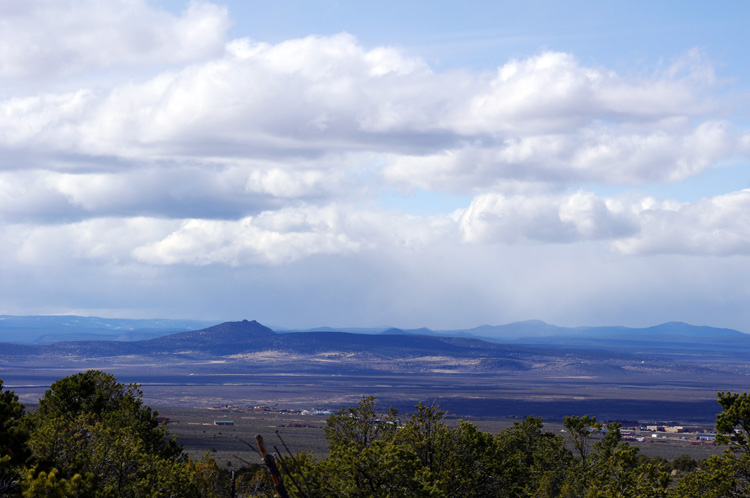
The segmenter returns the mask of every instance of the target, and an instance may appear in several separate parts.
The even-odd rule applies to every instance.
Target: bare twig
[[[257,454],[262,457],[263,456],[260,451],[256,448],[250,443],[238,437],[236,437],[237,440],[241,442],[247,446]]]
[[[261,457],[262,457],[266,466],[271,474],[275,489],[280,498],[290,498],[285,487],[279,471],[274,459],[273,455],[267,454],[264,445],[262,436],[259,433],[255,438],[259,448]]]
[[[307,494],[303,491],[296,481],[294,477],[291,473],[287,467],[285,463],[284,458],[280,457],[278,459],[279,463],[286,474],[291,480],[295,487],[304,498],[307,498]],[[277,447],[274,446],[274,448],[279,455],[280,453]]]
[[[281,436],[279,430],[274,431],[292,460],[293,463],[299,471],[301,477],[309,494],[310,490],[309,484],[304,474],[301,470],[301,467],[297,463],[295,456],[292,454],[287,445]]]
[[[294,457],[285,442],[281,436],[280,431],[277,429],[275,432],[276,436],[278,437],[282,444],[285,449],[289,455],[293,460],[294,458]]]
[[[240,457],[236,456],[238,455],[233,455],[233,457],[237,459],[247,466],[251,465],[251,463],[245,460]]]

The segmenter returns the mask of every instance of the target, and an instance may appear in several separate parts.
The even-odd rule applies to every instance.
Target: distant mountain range
[[[733,329],[691,325],[681,322],[669,322],[645,328],[633,328],[621,326],[597,326],[561,327],[538,320],[530,320],[495,326],[485,325],[468,329],[441,330],[435,331],[428,328],[408,329],[388,328],[377,333],[466,337],[472,337],[496,341],[512,341],[555,342],[558,338],[573,339],[624,339],[637,338],[641,340],[658,340],[665,338],[687,342],[706,339],[750,337],[750,335]]]
[[[644,328],[634,328],[619,326],[598,326],[562,327],[535,320],[531,320],[499,325],[486,325],[465,329],[433,330],[428,328],[406,329],[391,327],[343,327],[339,328],[323,327],[308,329],[275,329],[278,334],[325,332],[339,332],[359,334],[413,335],[443,337],[467,337],[502,343],[589,346],[602,341],[649,342],[653,343],[662,342],[688,344],[693,343],[700,344],[709,340],[730,344],[748,339],[750,335],[733,329],[697,326],[679,322],[671,322]],[[125,319],[73,316],[22,316],[0,315],[0,342],[47,344],[76,341],[136,341],[156,338],[179,332],[194,331],[217,325],[218,321],[185,320],[175,319]]]
[[[750,335],[733,329],[691,325],[683,322],[669,322],[645,328],[635,328],[620,326],[596,326],[562,327],[535,320],[530,320],[497,326],[485,325],[468,329],[440,330],[432,330],[428,328],[410,329],[389,328],[385,329],[348,329],[354,332],[375,334],[473,338],[495,343],[547,347],[553,346],[584,349],[601,349],[617,351],[642,351],[706,349],[727,351],[737,347],[750,347]],[[310,331],[333,330],[325,328]]]
[[[85,359],[129,356],[136,357],[158,357],[165,361],[254,358],[259,361],[273,357],[277,363],[296,355],[308,362],[310,367],[346,363],[352,365],[373,365],[388,361],[419,358],[421,362],[430,363],[430,358],[441,358],[444,363],[461,362],[470,370],[489,368],[524,369],[542,357],[546,361],[573,353],[584,358],[600,360],[623,354],[692,360],[700,351],[700,358],[719,357],[743,361],[750,350],[750,335],[735,330],[696,326],[676,322],[640,329],[621,327],[593,327],[563,328],[537,321],[525,322],[494,327],[486,326],[468,330],[435,332],[428,329],[405,330],[392,328],[369,334],[323,330],[277,332],[255,321],[244,320],[239,322],[227,322],[196,330],[183,331],[140,340],[122,340],[123,334],[138,330],[164,334],[177,324],[166,321],[141,323],[162,328],[123,330],[110,334],[118,340],[79,340],[42,343],[0,344],[0,356],[19,356],[58,357]],[[71,332],[58,337],[87,337],[87,329],[77,329],[73,318],[67,326]],[[123,321],[106,321],[105,325],[114,328],[114,323],[123,326]],[[83,323],[89,326],[100,319],[89,319]]]

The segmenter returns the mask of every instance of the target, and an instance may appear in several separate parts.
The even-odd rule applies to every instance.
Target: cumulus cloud
[[[615,242],[614,248],[622,254],[675,254],[725,256],[734,255],[750,255],[750,189],[745,189],[740,191],[703,199],[693,203],[678,204],[670,203],[661,203],[651,199],[641,204],[637,213],[641,221],[641,230],[634,236]]]
[[[179,16],[154,8],[144,0],[112,0],[104,2],[92,0],[28,0],[21,2],[0,2],[0,77],[8,79],[47,78],[78,73],[86,70],[147,64],[182,63],[198,60],[221,53],[229,23],[227,9],[202,1],[193,1]]]
[[[308,37],[272,45],[245,39],[228,42],[223,57],[162,73],[145,81],[117,85],[107,90],[88,90],[12,98],[0,102],[0,147],[10,152],[32,150],[77,157],[172,161],[177,160],[229,161],[247,157],[277,162],[265,173],[259,173],[248,185],[261,181],[275,193],[272,183],[295,191],[324,183],[325,158],[301,180],[290,181],[290,172],[296,175],[298,162],[337,154],[381,156],[383,181],[406,188],[475,192],[513,181],[557,183],[588,181],[606,184],[635,184],[679,181],[745,151],[748,138],[732,129],[730,124],[710,114],[716,108],[706,96],[711,82],[691,75],[712,70],[697,61],[688,76],[677,70],[642,79],[626,79],[607,69],[583,66],[570,54],[550,52],[502,64],[494,77],[461,71],[436,74],[422,61],[391,47],[364,48],[349,34],[328,37]],[[56,167],[75,168],[74,161],[60,161]],[[25,167],[19,163],[5,161],[4,168]],[[357,172],[362,163],[347,167]]]
[[[45,221],[81,219],[108,216],[163,216],[175,218],[241,218],[249,214],[282,207],[287,203],[335,198],[342,199],[357,193],[357,188],[342,174],[325,174],[319,170],[303,170],[293,173],[265,163],[249,162],[229,164],[169,164],[165,165],[139,164],[109,172],[62,172],[37,169],[0,171],[0,221],[33,220]]]
[[[162,235],[178,228],[178,224],[173,221],[160,219],[135,217],[131,218],[100,218],[65,224],[6,224],[1,227],[4,244],[0,250],[3,257],[4,264],[45,267],[70,265],[75,268],[83,262],[117,263],[126,264],[132,261],[130,254],[134,246],[147,243]]]
[[[178,265],[201,266],[216,264],[232,266],[257,265],[285,265],[317,255],[396,254],[423,253],[445,247],[524,246],[594,242],[606,244],[614,255],[676,254],[700,256],[750,254],[750,189],[689,203],[674,203],[646,198],[633,202],[597,196],[590,192],[530,196],[491,194],[476,196],[468,208],[449,215],[419,216],[373,210],[362,210],[350,205],[330,204],[324,206],[306,205],[263,211],[256,215],[234,220],[197,218],[173,219],[146,217],[99,218],[63,224],[8,224],[5,229],[5,257],[28,264],[49,260],[61,261],[70,260],[114,261],[158,265]]]
[[[180,264],[203,265],[219,263],[235,266],[247,264],[279,264],[292,262],[302,257],[317,254],[338,254],[356,251],[359,245],[337,230],[336,216],[328,212],[308,212],[287,216],[282,212],[234,221],[189,220],[184,222],[180,228],[157,242],[136,248],[133,253],[134,257],[141,261],[154,264]]]
[[[8,260],[31,264],[53,261],[61,262],[114,260],[124,263],[144,263],[152,265],[202,265],[217,264],[233,266],[286,264],[318,254],[343,255],[366,252],[422,250],[432,244],[451,239],[455,232],[455,219],[449,216],[419,217],[373,211],[359,210],[351,206],[332,204],[324,206],[304,205],[260,212],[256,215],[234,220],[197,218],[189,219],[169,219],[141,216],[97,218],[65,223],[56,220],[52,223],[10,223],[3,226],[5,243],[3,257]]]
[[[485,194],[475,197],[468,209],[461,212],[457,222],[463,242],[473,244],[502,244],[506,245],[600,241],[607,242],[613,253],[632,256],[639,255],[672,254],[702,256],[750,255],[750,188],[689,203],[657,200],[649,197],[633,202],[596,196],[592,193],[579,191],[571,194],[535,195],[521,195]]]
[[[707,104],[696,98],[702,88],[693,79],[676,77],[682,74],[675,70],[654,79],[626,80],[614,72],[603,68],[582,66],[571,53],[545,52],[539,55],[520,60],[512,60],[499,67],[496,76],[475,95],[471,96],[466,110],[457,109],[456,126],[465,134],[511,132],[544,133],[557,132],[585,125],[593,120],[624,120],[661,121],[669,118],[696,115],[706,110]],[[696,64],[694,71],[705,71],[704,66]]]
[[[416,188],[464,191],[497,190],[514,181],[552,185],[585,182],[628,185],[677,182],[698,174],[724,160],[744,153],[743,146],[744,135],[735,136],[727,128],[727,122],[704,122],[694,128],[672,126],[670,130],[658,129],[649,131],[646,126],[637,133],[625,127],[609,127],[593,126],[566,134],[546,135],[526,135],[500,140],[491,140],[426,155],[391,155],[384,169],[384,176],[389,182],[409,184]]]
[[[233,266],[252,264],[286,264],[318,254],[344,255],[365,252],[422,250],[431,244],[448,238],[455,229],[452,218],[444,216],[422,218],[394,215],[372,211],[357,211],[338,204],[318,208],[309,206],[264,212],[256,216],[234,221],[214,220],[185,220],[179,228],[157,241],[134,248],[133,255],[137,260],[152,264],[179,264],[202,265],[218,263]]]
[[[638,230],[638,220],[624,205],[616,201],[597,197],[590,193],[578,192],[570,195],[508,196],[500,194],[486,194],[476,197],[461,216],[459,222],[460,231],[464,241],[474,243],[538,243],[542,242],[565,243],[586,240],[615,239],[632,234]]]

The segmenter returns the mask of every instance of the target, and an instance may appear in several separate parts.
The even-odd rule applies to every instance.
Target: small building
[[[715,441],[716,435],[717,434],[699,434],[695,436],[695,439],[699,441]]]
[[[234,425],[234,421],[230,420],[215,420],[214,423],[215,426],[232,426]]]
[[[687,430],[684,426],[667,426],[669,427],[665,427],[665,432],[670,433],[681,433],[688,432],[688,428]]]

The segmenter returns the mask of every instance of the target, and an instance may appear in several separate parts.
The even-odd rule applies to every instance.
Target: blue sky
[[[710,52],[711,59],[720,64],[747,61],[749,57],[743,47],[743,27],[749,7],[743,1],[723,2],[719,9],[715,4],[689,1],[646,2],[536,1],[499,2],[464,1],[459,9],[454,2],[404,2],[318,1],[296,2],[237,2],[228,4],[232,15],[231,36],[253,38],[274,43],[311,34],[332,35],[344,31],[354,34],[365,45],[395,45],[426,59],[431,65],[442,68],[467,68],[494,70],[500,62],[512,57],[523,57],[544,49],[572,52],[585,62],[592,62],[631,72],[652,71],[658,63],[678,57],[690,48],[700,47]],[[185,5],[181,1],[162,4],[177,12]]]
[[[749,82],[745,2],[573,2],[392,2],[327,2],[39,1],[0,4],[0,313],[255,320],[285,327],[343,326],[468,327],[536,318],[561,325],[648,325],[673,320],[750,330],[750,179]]]

